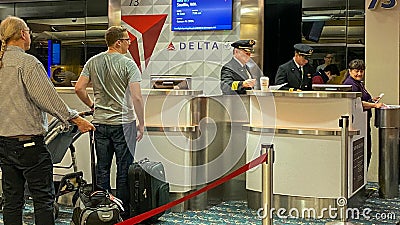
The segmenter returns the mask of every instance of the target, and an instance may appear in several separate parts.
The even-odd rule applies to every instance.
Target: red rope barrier
[[[266,161],[267,157],[267,153],[262,155],[243,166],[229,174],[200,189],[194,192],[174,201],[168,203],[157,208],[151,210],[119,223],[116,225],[131,225],[136,224],[145,220],[153,216],[171,208],[204,192],[214,188],[219,185],[247,171],[256,166],[257,166]]]

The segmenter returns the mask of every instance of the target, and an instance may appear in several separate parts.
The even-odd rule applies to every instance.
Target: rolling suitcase
[[[165,180],[165,173],[164,168],[161,162],[153,162],[146,158],[132,164],[129,169],[128,173],[130,190],[130,210],[131,208],[130,216],[133,217],[140,214],[156,208],[169,202],[169,184]],[[164,213],[159,213],[144,222],[156,222]]]

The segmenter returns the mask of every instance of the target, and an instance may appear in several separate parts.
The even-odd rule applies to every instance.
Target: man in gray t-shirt
[[[110,180],[110,169],[113,156],[115,153],[117,168],[116,197],[121,199],[124,204],[125,211],[122,215],[123,219],[129,218],[129,201],[128,170],[133,161],[136,143],[142,139],[144,131],[144,110],[140,84],[141,79],[140,72],[134,61],[125,56],[128,50],[130,43],[130,38],[126,28],[119,26],[112,26],[106,31],[105,38],[109,49],[89,59],[85,65],[75,86],[76,93],[83,103],[84,103],[94,111],[93,122],[96,128],[95,135],[95,144],[97,160],[97,184],[104,189],[111,191]],[[86,90],[90,81],[92,82],[94,95],[94,103],[89,96]]]

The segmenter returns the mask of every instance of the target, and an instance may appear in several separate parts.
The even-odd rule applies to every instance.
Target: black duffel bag
[[[120,211],[123,210],[121,200],[117,199],[111,194],[106,191],[102,190],[92,191],[92,185],[82,185],[79,189],[79,197],[75,205],[76,206],[73,212],[72,220],[71,225],[112,225],[122,221],[122,219],[120,215]]]

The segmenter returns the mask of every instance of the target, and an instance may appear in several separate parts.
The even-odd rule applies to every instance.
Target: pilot
[[[221,70],[220,86],[222,93],[230,95],[235,94],[246,94],[246,90],[249,90],[254,88],[259,89],[259,82],[256,81],[260,76],[258,71],[252,69],[250,68],[254,67],[258,68],[251,59],[251,55],[254,51],[253,47],[255,44],[255,40],[240,40],[230,44],[233,48],[233,55],[232,59],[223,66]]]
[[[279,89],[283,90],[312,90],[312,76],[315,72],[309,63],[308,65],[309,59],[313,52],[313,48],[308,45],[299,43],[294,45],[295,53],[293,58],[289,61],[279,66],[277,73],[275,77],[275,84],[280,85],[288,83]]]

